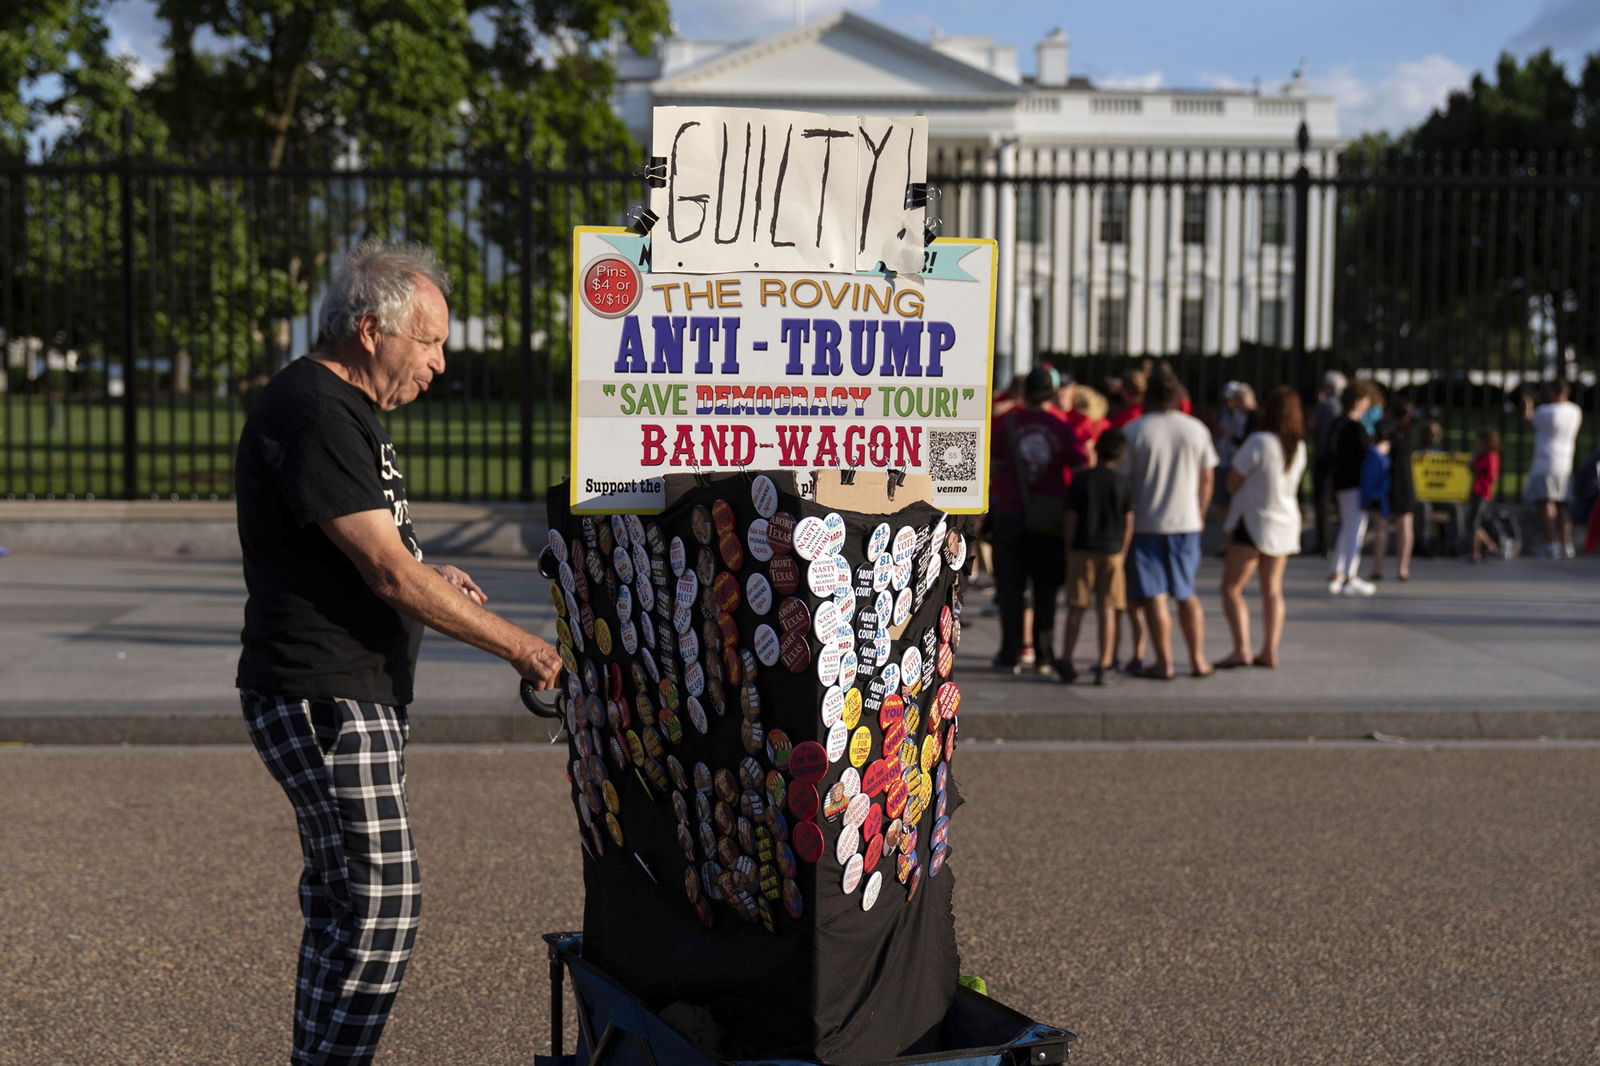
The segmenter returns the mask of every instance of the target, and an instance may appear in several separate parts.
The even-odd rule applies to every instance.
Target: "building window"
[[[1045,188],[1035,184],[1018,184],[1016,191],[1016,240],[1025,243],[1036,243],[1041,240],[1045,228],[1046,200],[1047,192]]]
[[[1124,186],[1113,186],[1106,189],[1103,194],[1100,227],[1100,241],[1109,244],[1123,244],[1127,242],[1128,202],[1128,188]]]
[[[1262,197],[1262,243],[1272,245],[1281,245],[1286,244],[1287,190],[1280,187],[1270,187],[1263,190]]]
[[[1124,355],[1127,351],[1126,314],[1126,299],[1118,297],[1102,297],[1099,302],[1097,319],[1099,344],[1098,353],[1106,355]]]
[[[1198,353],[1202,350],[1203,340],[1204,300],[1198,297],[1185,297],[1182,301],[1180,331],[1180,351],[1187,354]]]
[[[1206,238],[1207,193],[1204,189],[1190,189],[1185,191],[1183,205],[1182,238],[1184,245],[1204,245]]]
[[[1259,341],[1264,345],[1278,347],[1286,347],[1284,312],[1284,301],[1280,298],[1262,300],[1260,306]]]

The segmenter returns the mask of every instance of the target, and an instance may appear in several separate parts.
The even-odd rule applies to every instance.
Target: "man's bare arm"
[[[557,650],[548,642],[478,605],[472,596],[463,594],[464,586],[415,559],[402,543],[389,511],[379,509],[323,520],[318,524],[334,544],[350,558],[373,593],[398,610],[444,634],[508,661],[522,676],[545,688],[554,687],[561,666]]]

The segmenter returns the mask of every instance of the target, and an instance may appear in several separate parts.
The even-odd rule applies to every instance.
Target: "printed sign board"
[[[927,117],[839,116],[780,110],[666,106],[653,111],[652,154],[661,161],[650,205],[658,220],[652,231],[655,271],[705,273],[741,270],[843,272],[885,268],[900,273],[918,273],[923,255],[924,200],[911,194],[912,187],[926,185]]]
[[[1454,503],[1466,502],[1470,494],[1472,478],[1470,453],[1461,452],[1429,452],[1412,454],[1412,466],[1416,500],[1421,502]]]
[[[931,477],[934,504],[948,513],[975,513],[986,510],[996,251],[993,240],[943,238],[928,246],[919,275],[741,271],[708,276],[651,273],[651,240],[614,227],[579,227],[574,234],[571,507],[578,513],[658,512],[665,506],[664,475],[733,470],[895,469]]]

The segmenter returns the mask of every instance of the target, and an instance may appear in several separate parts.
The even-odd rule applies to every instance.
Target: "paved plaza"
[[[1594,666],[1600,650],[1600,559],[1514,561],[1473,566],[1456,559],[1418,559],[1409,583],[1387,580],[1372,599],[1327,596],[1322,559],[1291,559],[1287,581],[1289,617],[1280,668],[1237,670],[1171,682],[1135,681],[1104,689],[990,671],[998,634],[990,590],[968,592],[956,676],[962,685],[962,735],[988,739],[1131,740],[1600,737],[1600,692]],[[0,560],[0,743],[240,744],[245,738],[233,685],[244,594],[238,559],[220,555],[112,554],[99,542],[95,554],[55,554],[36,548],[15,548]],[[430,633],[424,643],[413,718],[414,742],[535,742],[549,739],[548,725],[521,710],[510,669],[485,654]],[[553,637],[553,613],[546,583],[526,554],[454,557],[491,594],[490,606],[519,623]],[[1220,560],[1207,558],[1199,582],[1207,609],[1207,651],[1217,659],[1229,650],[1216,592]],[[1080,643],[1080,667],[1094,646],[1091,620]]]

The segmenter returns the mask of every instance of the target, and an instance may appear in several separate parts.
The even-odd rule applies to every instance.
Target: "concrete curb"
[[[232,501],[128,501],[78,500],[64,501],[0,500],[0,544],[14,551],[36,551],[56,554],[188,556],[237,559],[240,553]],[[527,556],[546,541],[548,527],[543,503],[458,504],[421,502],[412,507],[413,522],[426,553],[459,556]]]

